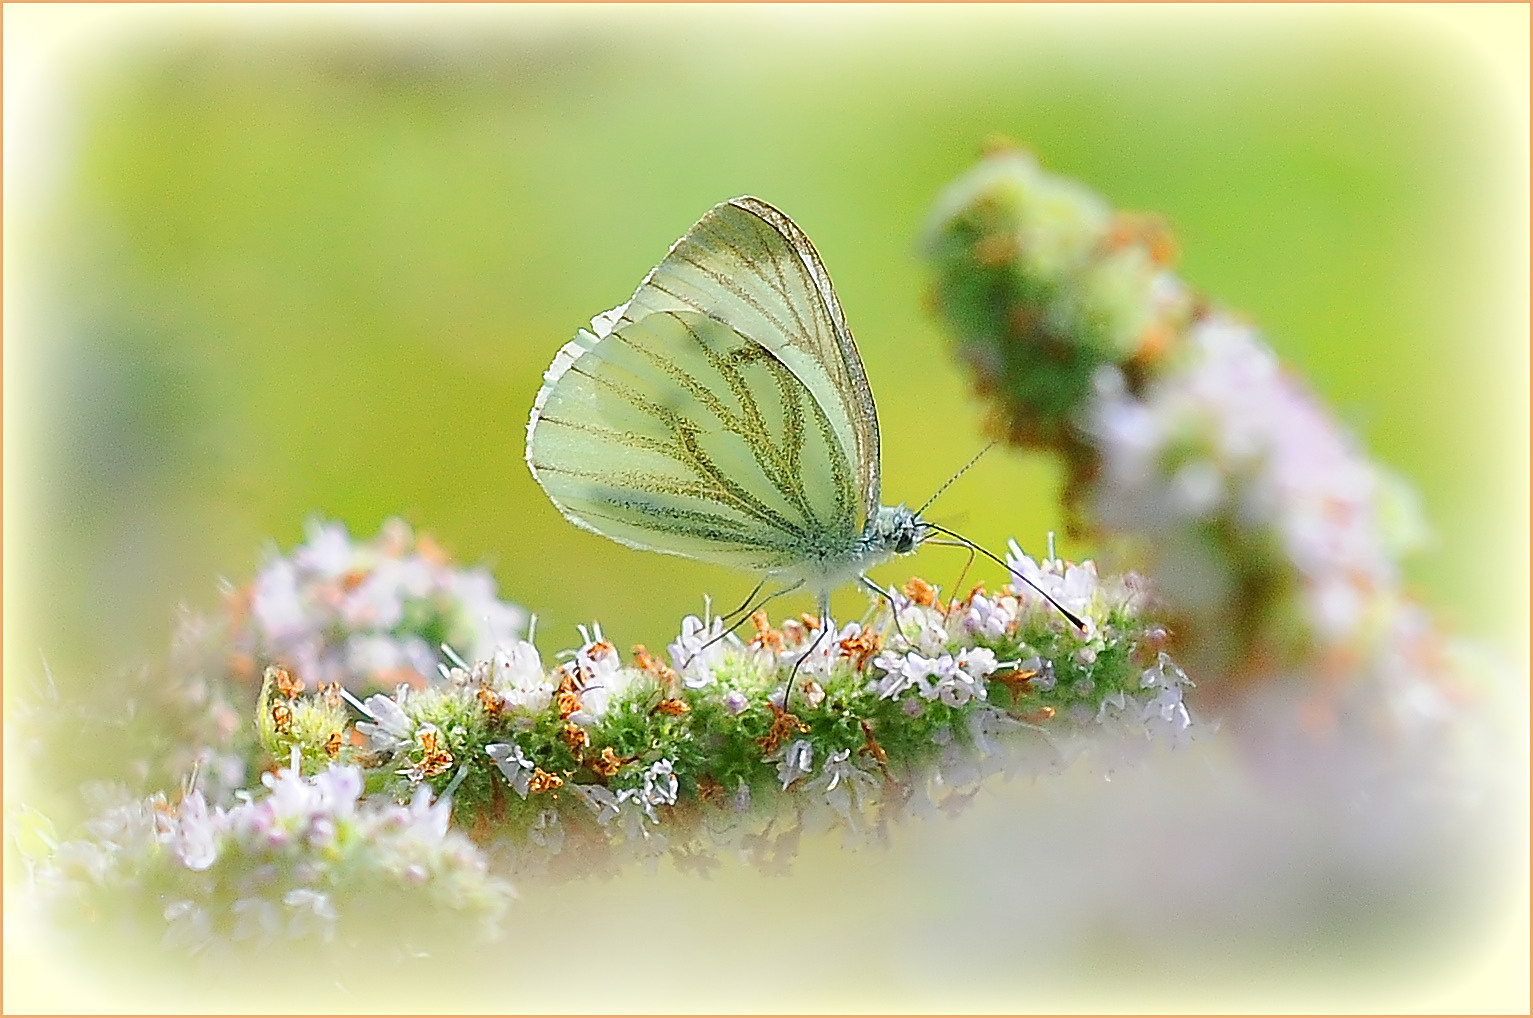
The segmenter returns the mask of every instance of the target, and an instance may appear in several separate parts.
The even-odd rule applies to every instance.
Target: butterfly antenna
[[[1086,631],[1087,627],[1081,619],[1064,607],[1049,594],[1018,571],[1013,570],[1010,564],[999,558],[995,554],[952,531],[933,523],[923,521],[924,526],[952,538],[972,550],[980,553],[1007,569],[1009,574],[1021,580],[1033,589],[1081,631]]]
[[[955,473],[945,482],[936,491],[915,513],[919,517],[932,504],[959,478],[971,468],[997,443],[994,439],[985,446],[966,464]]]

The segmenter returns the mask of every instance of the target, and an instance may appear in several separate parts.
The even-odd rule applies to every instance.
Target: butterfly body
[[[710,561],[766,574],[789,585],[804,584],[822,596],[893,555],[915,551],[927,528],[916,512],[879,501],[879,442],[877,416],[866,375],[827,274],[809,240],[787,216],[763,201],[746,197],[719,204],[677,241],[628,302],[596,318],[559,352],[546,374],[529,418],[526,455],[532,473],[562,513],[574,523],[629,546]]]

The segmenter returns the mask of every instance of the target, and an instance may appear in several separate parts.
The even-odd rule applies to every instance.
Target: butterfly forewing
[[[842,556],[860,534],[863,513],[856,466],[832,417],[811,388],[770,348],[716,318],[689,309],[629,316],[599,319],[564,349],[548,372],[529,423],[528,460],[540,484],[574,522],[626,544],[760,571],[795,572],[808,560]]]
[[[740,197],[714,207],[683,236],[637,290],[623,314],[631,321],[662,310],[693,310],[717,320],[773,353],[798,379],[825,413],[840,444],[854,464],[859,510],[864,519],[879,506],[879,442],[876,412],[865,372],[824,267],[810,241],[787,216],[758,198]]]

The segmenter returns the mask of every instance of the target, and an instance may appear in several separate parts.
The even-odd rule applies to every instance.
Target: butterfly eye
[[[900,554],[907,554],[914,550],[915,544],[915,536],[912,530],[905,530],[900,533],[895,545],[895,551]]]

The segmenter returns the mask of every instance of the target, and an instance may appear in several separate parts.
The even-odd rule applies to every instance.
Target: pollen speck
[[[769,701],[768,705],[773,713],[773,719],[768,733],[756,741],[766,754],[774,753],[780,746],[783,740],[793,734],[808,732],[810,727],[801,721],[798,717]]]
[[[923,579],[913,576],[902,588],[903,592],[915,603],[922,606],[931,607],[935,605],[937,593],[936,588]]]
[[[480,688],[475,695],[488,714],[497,715],[504,709],[505,701],[504,697],[494,690],[486,686]]]
[[[785,633],[772,628],[766,611],[760,610],[752,614],[751,621],[757,630],[757,634],[750,643],[776,651],[783,651],[785,644]]]
[[[559,788],[564,784],[563,779],[557,775],[545,771],[540,768],[536,768],[528,784],[528,794],[535,794]]]
[[[581,709],[582,705],[579,695],[573,692],[561,689],[555,696],[556,709],[560,719],[567,719]]]
[[[267,675],[274,683],[279,693],[287,699],[292,699],[303,693],[305,689],[305,684],[302,679],[294,676],[288,669],[273,665],[268,668]]]
[[[839,646],[842,654],[850,660],[854,668],[858,670],[864,669],[868,661],[880,651],[883,642],[878,633],[865,629],[854,636],[841,641]]]
[[[668,687],[674,686],[677,679],[677,673],[671,668],[658,660],[648,652],[647,648],[643,643],[633,645],[632,651],[635,661],[639,668],[661,680]]]
[[[594,772],[604,778],[609,778],[616,774],[627,761],[618,757],[610,746],[603,748],[598,759],[594,761],[588,761],[587,766]]]
[[[569,747],[574,754],[578,757],[585,748],[589,746],[590,740],[589,734],[579,725],[572,723],[566,723],[560,731],[561,738]]]

